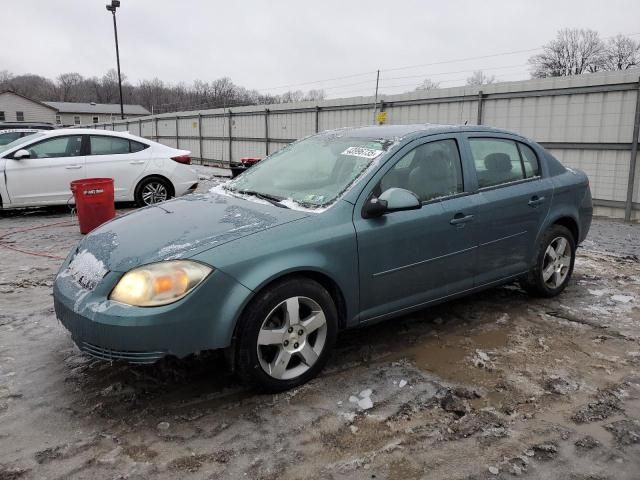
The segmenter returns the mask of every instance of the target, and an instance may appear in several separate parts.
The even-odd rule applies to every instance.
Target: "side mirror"
[[[373,197],[368,200],[363,209],[363,218],[375,218],[391,212],[420,209],[422,205],[418,197],[412,192],[408,190],[400,188],[390,188],[381,194],[379,198]]]
[[[18,160],[24,158],[29,158],[31,155],[29,151],[25,149],[20,149],[13,154],[13,159]]]

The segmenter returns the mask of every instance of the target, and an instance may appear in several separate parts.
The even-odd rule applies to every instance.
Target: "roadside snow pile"
[[[63,277],[69,275],[81,285],[90,290],[94,288],[102,278],[106,275],[108,271],[103,262],[97,259],[95,256],[85,249],[78,253],[66,269],[59,275]]]
[[[373,393],[371,389],[365,389],[359,393],[359,396],[351,395],[349,398],[349,402],[352,403],[357,404],[361,410],[368,410],[373,408],[373,402],[370,397]]]
[[[479,368],[483,368],[492,369],[493,367],[493,363],[491,359],[488,354],[481,350],[477,349],[474,356],[471,358],[471,362],[475,367]]]
[[[622,295],[618,294],[613,296],[610,298],[614,301],[622,303],[629,303],[633,301],[635,297],[628,295]]]

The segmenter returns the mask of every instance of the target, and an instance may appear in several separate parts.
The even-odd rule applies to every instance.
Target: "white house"
[[[55,123],[57,111],[56,108],[46,104],[29,98],[11,91],[0,92],[0,121],[21,121],[40,122]]]
[[[8,121],[45,122],[62,126],[109,122],[120,119],[120,104],[112,104],[82,103],[68,102],[41,102],[9,90],[0,92],[0,122]],[[151,113],[140,105],[130,105],[126,104],[123,106],[125,118],[130,118],[148,115]]]
[[[43,103],[56,109],[57,113],[55,123],[63,125],[84,125],[92,123],[103,123],[120,119],[120,104],[81,103],[67,102],[50,102],[48,101]],[[123,108],[125,118],[129,118],[150,115],[150,112],[140,105],[123,104]]]

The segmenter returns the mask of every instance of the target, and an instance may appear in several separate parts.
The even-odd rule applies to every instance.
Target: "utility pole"
[[[120,0],[111,0],[111,4],[106,5],[106,9],[112,13],[114,30],[117,63],[117,67],[119,91],[121,119],[125,119],[123,107],[122,85],[121,76],[119,54],[119,50],[117,30],[116,15],[116,10],[120,5]]]
[[[377,73],[376,81],[375,96],[374,105],[373,122],[374,126],[376,124],[377,108],[378,93],[379,83],[380,71],[378,68]]]

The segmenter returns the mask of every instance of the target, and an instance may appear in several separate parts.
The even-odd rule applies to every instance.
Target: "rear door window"
[[[90,155],[105,155],[126,154],[130,153],[129,139],[107,136],[90,136]]]
[[[149,147],[150,146],[136,141],[130,140],[130,152],[135,153],[145,149]]]
[[[518,146],[521,156],[525,173],[526,178],[536,177],[540,175],[539,167],[539,163],[537,157],[535,153],[531,148],[526,145],[522,143],[518,142]]]
[[[525,176],[518,148],[515,141],[505,139],[491,138],[471,138],[469,141],[479,185],[480,189],[508,183],[524,179]]]

